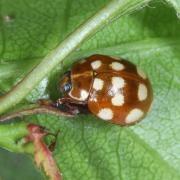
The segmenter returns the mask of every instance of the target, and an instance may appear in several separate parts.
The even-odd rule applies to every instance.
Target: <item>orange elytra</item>
[[[109,121],[116,124],[124,125],[128,125],[133,124],[141,120],[147,113],[149,109],[153,99],[153,94],[151,84],[148,78],[142,70],[132,63],[128,61],[121,58],[112,57],[104,55],[99,55],[97,54],[83,59],[76,63],[72,65],[70,71],[66,72],[60,82],[60,89],[63,93],[63,97],[58,100],[57,103],[58,106],[64,104],[69,111],[74,111],[74,115],[75,114],[83,112],[82,108],[87,108],[91,113],[103,120]]]

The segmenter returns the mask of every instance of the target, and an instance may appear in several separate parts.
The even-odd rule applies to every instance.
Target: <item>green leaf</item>
[[[65,58],[73,51],[85,41],[89,36],[93,34],[106,23],[110,22],[113,18],[122,16],[124,14],[130,13],[150,1],[151,0],[133,0],[135,1],[129,0],[124,1],[118,0],[113,0],[108,3],[95,14],[70,34],[54,49],[44,57],[40,63],[32,69],[30,73],[26,75],[23,80],[19,83],[5,96],[1,97],[0,102],[0,112],[1,114],[7,110],[21,101],[24,97],[28,95],[31,90],[49,73],[59,64],[61,63],[64,58]],[[13,15],[4,15],[3,18],[5,23],[11,22],[16,17]],[[26,2],[25,5],[29,5]],[[4,50],[2,48],[2,53]]]
[[[179,19],[180,17],[180,1],[176,0],[165,0],[174,7],[177,12],[177,15]]]
[[[1,179],[11,179],[15,180],[24,179],[43,180],[40,175],[41,175],[35,168],[33,165],[32,161],[30,161],[28,156],[23,154],[17,154],[13,153],[0,149],[0,175]]]
[[[151,111],[143,121],[136,125],[131,127],[121,127],[103,122],[99,120],[92,115],[89,116],[81,115],[75,118],[55,117],[51,115],[38,115],[25,118],[26,122],[37,122],[53,132],[60,130],[54,155],[56,160],[65,180],[74,179],[98,179],[125,179],[131,180],[148,179],[167,180],[171,179],[176,180],[180,179],[180,148],[179,144],[180,140],[180,123],[179,119],[180,115],[179,107],[180,103],[180,83],[179,81],[180,71],[179,67],[180,63],[180,23],[176,15],[177,12],[167,4],[159,2],[154,2],[132,14],[114,20],[114,22],[103,28],[94,36],[88,40],[75,52],[64,61],[63,69],[68,68],[76,59],[91,54],[98,53],[119,56],[126,58],[138,65],[148,73],[153,86],[154,94],[154,100]],[[8,90],[17,82],[50,51],[81,23],[88,18],[108,2],[101,0],[93,1],[87,0],[85,3],[83,0],[69,1],[60,0],[43,2],[43,0],[35,1],[15,1],[19,2],[13,4],[6,0],[1,8],[2,15],[9,15],[10,20],[3,25],[3,29],[0,37],[3,43],[1,43],[0,73],[1,78],[0,87],[2,93]],[[33,101],[39,98],[48,96],[55,99],[59,96],[56,87],[58,77],[56,77],[64,71],[60,68],[59,73],[55,72],[41,82],[26,99],[29,101]],[[5,68],[10,70],[7,76],[2,74],[7,72]]]

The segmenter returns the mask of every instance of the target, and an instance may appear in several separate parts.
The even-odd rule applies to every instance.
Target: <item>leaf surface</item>
[[[60,74],[72,64],[76,59],[92,54],[98,53],[119,56],[128,59],[138,65],[147,72],[152,83],[154,94],[154,100],[151,111],[145,119],[137,125],[130,127],[121,127],[100,121],[93,116],[89,116],[81,115],[73,119],[60,117],[55,117],[51,115],[38,115],[25,118],[28,122],[35,121],[51,130],[53,132],[60,130],[57,142],[57,147],[54,152],[55,158],[63,174],[64,179],[84,179],[122,179],[131,180],[148,179],[152,180],[169,179],[180,179],[180,120],[180,112],[179,108],[180,102],[180,71],[179,67],[180,63],[180,22],[177,16],[177,12],[167,4],[155,1],[148,6],[130,15],[114,20],[114,22],[105,27],[87,41],[64,62],[63,70],[59,68],[59,73],[55,72],[41,82],[26,99],[26,102],[38,100],[38,98],[49,97],[55,100],[59,96],[56,85]],[[78,26],[108,2],[103,0],[91,1],[76,0],[76,1],[61,0],[49,1],[51,0],[27,1],[17,0],[14,4],[9,0],[1,0],[1,7],[0,42],[0,91],[2,94],[11,88],[15,84],[28,72],[49,52],[61,41]]]

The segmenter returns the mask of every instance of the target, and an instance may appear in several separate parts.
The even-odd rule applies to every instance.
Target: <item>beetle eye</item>
[[[64,86],[64,92],[67,92],[71,90],[71,84],[70,83],[66,83]]]

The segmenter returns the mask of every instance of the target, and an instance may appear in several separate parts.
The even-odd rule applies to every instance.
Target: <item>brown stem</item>
[[[38,106],[40,107],[36,107],[28,109],[27,109],[20,111],[11,113],[0,117],[0,122],[2,122],[10,120],[14,118],[18,118],[19,116],[19,118],[25,116],[37,114],[50,114],[58,116],[73,117],[74,115],[68,112],[65,112],[53,107],[47,106]]]

